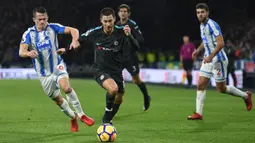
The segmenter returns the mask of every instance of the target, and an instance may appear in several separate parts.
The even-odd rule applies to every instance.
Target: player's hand
[[[80,45],[79,41],[72,41],[72,43],[70,45],[69,50],[78,48]]]
[[[210,55],[209,56],[204,58],[203,61],[204,63],[208,63],[212,62],[213,57]]]
[[[123,29],[125,34],[128,36],[131,34],[131,30],[129,26],[130,25],[125,25]]]
[[[57,50],[57,54],[60,55],[64,54],[66,51],[66,49],[65,48],[61,48]]]
[[[37,51],[33,50],[32,50],[28,52],[28,56],[32,58],[37,58],[38,54]]]
[[[192,53],[192,57],[194,60],[197,56],[199,52],[197,51],[199,50],[194,50],[194,52]]]

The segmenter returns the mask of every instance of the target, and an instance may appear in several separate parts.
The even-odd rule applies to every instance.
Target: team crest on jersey
[[[117,46],[119,44],[118,41],[114,41],[114,45]]]
[[[100,80],[103,80],[105,76],[103,75],[101,75],[100,78]]]
[[[63,70],[65,68],[61,65],[59,66],[58,67],[59,70]]]
[[[104,48],[102,46],[98,46],[98,50],[102,50]]]
[[[48,32],[47,30],[45,33],[46,36],[49,36],[50,34],[49,30]]]

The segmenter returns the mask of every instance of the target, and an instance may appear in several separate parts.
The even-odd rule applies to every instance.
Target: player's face
[[[189,37],[188,36],[184,36],[183,39],[184,44],[185,43],[189,43]]]
[[[114,15],[104,16],[104,14],[101,18],[101,22],[104,30],[106,33],[111,33],[113,30],[115,21],[115,17],[112,16]]]
[[[209,12],[204,9],[197,9],[196,11],[198,20],[203,23],[207,20],[209,13]]]
[[[47,13],[37,13],[37,11],[33,19],[33,21],[34,21],[37,28],[40,29],[45,29],[47,25],[48,21],[48,17]]]
[[[128,19],[129,15],[127,8],[120,8],[118,15],[119,15],[120,19]]]

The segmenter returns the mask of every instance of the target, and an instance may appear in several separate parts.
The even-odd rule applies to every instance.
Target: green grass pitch
[[[114,124],[118,132],[116,142],[123,143],[239,143],[243,142],[248,143],[255,143],[255,113],[253,108],[251,112],[247,112],[244,103],[241,99],[218,93],[212,90],[208,90],[204,108],[204,121],[187,121],[187,116],[192,114],[195,108],[195,101],[196,93],[195,89],[190,89],[174,88],[161,86],[149,85],[148,90],[152,97],[151,108],[146,112],[142,112],[143,99],[139,88],[132,84],[126,84],[126,92],[123,103],[117,115],[114,120]],[[87,114],[95,119],[96,123],[93,127],[88,127],[79,122],[80,131],[76,133],[70,133],[70,121],[60,110],[43,92],[38,80],[0,80],[0,143],[97,143],[96,130],[100,125],[105,105],[105,92],[95,81],[89,80],[72,80],[71,84],[78,94],[84,110]]]

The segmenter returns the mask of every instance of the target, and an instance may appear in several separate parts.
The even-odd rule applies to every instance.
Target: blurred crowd
[[[48,11],[50,19],[49,21],[71,26],[78,28],[80,32],[84,32],[89,28],[99,25],[99,10],[105,6],[112,6],[116,9],[118,5],[123,2],[131,3],[132,13],[132,17],[139,25],[144,34],[146,44],[142,45],[142,49],[138,53],[139,58],[142,67],[155,68],[162,68],[161,63],[170,62],[178,62],[179,58],[179,49],[181,45],[181,36],[184,32],[178,34],[180,41],[176,42],[172,40],[171,43],[167,43],[168,39],[174,39],[166,36],[170,33],[176,38],[175,33],[170,32],[174,28],[166,29],[167,24],[171,24],[172,19],[166,19],[167,16],[172,16],[171,12],[167,8],[168,0],[163,0],[157,5],[159,8],[152,10],[154,7],[154,2],[147,1],[145,7],[148,7],[147,11],[140,11],[140,6],[143,1],[128,0],[116,1],[108,1],[105,4],[104,0],[78,0],[74,1],[68,0],[63,1],[53,0],[55,1],[47,0],[9,0],[7,1],[0,1],[0,64],[3,68],[7,68],[14,66],[31,67],[30,59],[23,59],[19,58],[18,53],[20,40],[23,33],[27,28],[33,26],[32,15],[32,10],[37,6],[44,6]],[[246,19],[221,22],[219,23],[222,29],[226,43],[226,46],[235,50],[235,55],[237,59],[242,59],[251,60],[254,58],[255,44],[255,20],[250,18],[244,18]],[[64,57],[68,65],[76,66],[87,66],[91,64],[93,60],[93,51],[90,45],[85,45],[86,48],[81,49],[81,52],[71,52],[70,54],[64,55]],[[191,38],[196,46],[200,44],[199,31],[199,26],[195,18],[193,20],[197,29],[196,36],[191,35]],[[59,36],[60,47],[67,47],[71,40],[69,36]],[[158,17],[157,15],[162,15],[162,17]],[[166,25],[164,24],[164,20],[166,21]],[[148,26],[148,22],[151,24]],[[75,54],[78,56],[73,56]]]
[[[224,37],[226,41],[226,46],[229,47],[233,48],[236,52],[235,56],[236,54],[237,59],[241,59],[252,60],[255,48],[255,20],[244,20],[246,21],[237,22],[234,24],[228,24],[226,28],[225,36]]]

